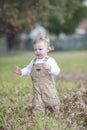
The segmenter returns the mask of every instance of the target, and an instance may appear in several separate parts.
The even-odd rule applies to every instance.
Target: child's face
[[[34,53],[36,56],[36,57],[40,59],[45,57],[47,55],[48,49],[47,45],[42,41],[39,42],[35,44],[34,45]]]

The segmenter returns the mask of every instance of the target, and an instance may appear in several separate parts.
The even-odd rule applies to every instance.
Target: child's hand
[[[47,70],[50,71],[51,70],[51,66],[46,63],[42,63],[42,67]]]
[[[19,75],[21,75],[21,68],[17,66],[15,66],[13,70],[13,72]]]

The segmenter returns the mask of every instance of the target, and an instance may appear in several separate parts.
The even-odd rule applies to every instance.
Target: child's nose
[[[38,53],[41,51],[37,50],[37,54]]]

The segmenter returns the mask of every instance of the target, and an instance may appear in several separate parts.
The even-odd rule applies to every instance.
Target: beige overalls
[[[59,112],[59,106],[60,102],[58,97],[57,95],[57,91],[55,87],[55,82],[53,78],[48,72],[47,70],[43,69],[41,64],[34,64],[35,63],[35,59],[34,61],[33,66],[31,72],[31,76],[33,85],[34,97],[32,101],[33,109],[34,112],[37,111],[45,112],[47,107],[51,112],[55,112],[55,113]],[[49,57],[46,57],[44,61],[45,62],[47,61]]]

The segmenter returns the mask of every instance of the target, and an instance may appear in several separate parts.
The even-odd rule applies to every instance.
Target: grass
[[[72,110],[70,107],[70,113],[68,112],[69,110],[69,106],[71,101],[68,99],[72,99],[73,96],[72,96],[75,91],[77,92],[78,87],[78,83],[73,82],[69,82],[62,80],[63,81],[59,80],[56,83],[57,90],[59,91],[59,95],[63,109],[62,107],[62,113],[60,114],[58,119],[53,118],[55,117],[50,117],[46,115],[45,116],[44,118],[38,115],[34,117],[30,116],[30,112],[29,111],[31,106],[32,94],[32,87],[31,78],[29,77],[23,77],[21,78],[17,76],[13,73],[13,67],[16,65],[23,67],[27,65],[29,63],[33,56],[33,54],[29,52],[19,52],[15,54],[1,54],[0,57],[0,130],[55,130],[77,130],[77,128],[73,126],[70,122],[66,121],[69,117],[72,122],[73,120],[78,122],[79,119],[78,118],[77,119],[80,108],[79,111],[76,107]],[[61,71],[60,75],[64,73],[72,73],[73,71],[77,72],[77,70],[79,70],[84,73],[85,72],[87,72],[87,52],[85,51],[77,52],[55,52],[48,54],[51,56],[55,58],[61,69]],[[86,130],[86,127],[80,124],[79,125],[78,130]],[[74,117],[76,118],[71,119],[70,115],[73,112],[74,112],[76,116],[76,112],[77,112],[77,116]],[[68,97],[68,98],[65,102],[65,98],[64,96]],[[73,92],[72,90],[73,88]]]

